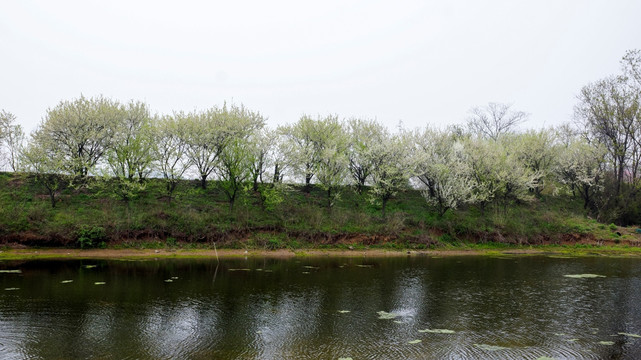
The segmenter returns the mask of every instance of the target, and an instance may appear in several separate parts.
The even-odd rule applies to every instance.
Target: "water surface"
[[[400,258],[319,258],[269,259],[195,260],[104,261],[98,260],[0,262],[0,359],[9,359],[336,359],[350,357],[354,359],[536,359],[543,356],[561,359],[641,359],[641,330],[641,259],[596,257],[562,258],[543,256],[498,257],[478,256],[436,258],[427,256]],[[568,278],[563,275],[588,273],[606,276],[594,278]]]

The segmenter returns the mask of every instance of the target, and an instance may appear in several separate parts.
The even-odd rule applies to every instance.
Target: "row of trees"
[[[359,194],[368,186],[370,196],[381,204],[384,215],[387,203],[397,192],[409,186],[421,189],[425,198],[441,215],[464,204],[477,206],[484,212],[488,206],[505,209],[511,203],[529,201],[544,193],[555,194],[565,191],[582,197],[586,209],[602,213],[604,208],[627,207],[623,196],[636,196],[641,162],[640,51],[630,51],[623,57],[623,73],[588,85],[581,90],[575,113],[578,126],[565,125],[555,128],[517,132],[517,127],[528,115],[512,109],[509,105],[494,103],[472,109],[467,124],[443,129],[402,129],[392,132],[376,121],[363,119],[341,119],[337,116],[303,116],[294,124],[268,129],[262,115],[241,105],[229,104],[200,111],[178,112],[168,115],[153,115],[146,104],[135,101],[124,103],[101,97],[63,101],[49,110],[27,143],[14,116],[4,110],[1,114],[0,136],[6,160],[12,170],[33,173],[47,188],[54,207],[56,194],[64,185],[84,186],[89,175],[104,179],[123,200],[130,200],[143,190],[149,177],[164,177],[170,199],[180,179],[197,178],[204,189],[212,179],[224,191],[231,208],[242,191],[254,191],[264,202],[277,195],[284,181],[304,183],[307,192],[314,183],[326,191],[327,207],[331,209],[344,186],[350,183]]]
[[[20,169],[33,174],[48,190],[54,207],[57,191],[70,184],[83,187],[89,175],[109,180],[111,189],[127,201],[144,189],[148,177],[165,178],[170,198],[180,179],[197,177],[203,189],[213,177],[225,193],[232,208],[241,191],[253,190],[265,198],[267,191],[284,182],[304,182],[306,190],[314,183],[326,191],[327,207],[331,209],[344,186],[351,183],[359,194],[369,185],[372,198],[381,203],[384,215],[387,203],[397,192],[412,185],[421,189],[426,201],[434,206],[441,215],[464,204],[476,204],[484,211],[488,205],[498,204],[505,208],[511,203],[527,201],[538,195],[547,184],[561,184],[583,196],[587,207],[599,184],[603,160],[603,154],[578,136],[569,139],[562,137],[558,129],[550,129],[515,133],[514,128],[525,116],[499,103],[475,109],[467,127],[453,127],[443,130],[429,128],[413,131],[401,129],[393,133],[376,121],[359,119],[340,120],[337,116],[302,116],[298,122],[272,130],[265,127],[265,120],[260,114],[241,106],[227,104],[202,111],[161,116],[152,115],[145,104],[133,101],[123,104],[101,97],[62,101],[49,112],[24,148],[17,148]]]

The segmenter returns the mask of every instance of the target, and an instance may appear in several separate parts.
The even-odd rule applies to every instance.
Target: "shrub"
[[[105,244],[106,236],[105,229],[101,227],[93,226],[95,227],[88,227],[82,226],[77,234],[77,238],[76,242],[82,249],[86,248],[101,247],[106,247],[106,242]]]
[[[442,242],[447,242],[447,243],[455,241],[454,240],[454,238],[448,233],[444,233],[439,237],[439,241]]]
[[[175,247],[177,244],[177,239],[174,237],[168,237],[166,240],[166,245],[170,247]]]

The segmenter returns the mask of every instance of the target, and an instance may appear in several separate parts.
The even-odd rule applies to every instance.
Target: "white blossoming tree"
[[[599,193],[603,186],[604,166],[606,151],[603,146],[597,146],[590,144],[583,139],[576,139],[567,146],[561,149],[554,165],[554,171],[559,182],[564,185],[567,190],[574,194],[578,193],[584,201],[584,209],[586,209],[593,203],[595,195]]]
[[[119,103],[104,97],[86,98],[82,96],[77,99],[69,101],[61,101],[55,108],[48,109],[45,118],[33,135],[34,140],[48,153],[56,153],[62,156],[64,169],[81,181],[93,170],[113,143],[115,130],[120,112],[120,107]]]
[[[373,154],[375,148],[380,149],[381,143],[388,140],[389,135],[386,129],[379,123],[373,120],[366,120],[354,118],[349,120],[347,124],[349,131],[349,144],[348,153],[350,174],[352,183],[356,186],[356,191],[360,194],[377,165],[377,159],[381,154]]]
[[[185,137],[183,133],[185,129],[184,120],[180,117],[165,115],[153,121],[152,133],[155,144],[152,150],[154,160],[152,164],[156,172],[160,173],[166,182],[166,188],[170,201],[179,181],[191,165],[189,158],[187,156],[187,145],[183,140]]]
[[[409,179],[413,176],[414,166],[411,156],[412,138],[406,133],[391,135],[385,131],[379,134],[379,140],[371,144],[368,150],[368,155],[371,166],[370,171],[372,187],[371,192],[373,200],[381,202],[382,217],[386,217],[386,209],[388,201],[394,197],[399,191],[407,187],[409,183]]]
[[[417,149],[415,155],[416,177],[422,189],[422,193],[426,201],[437,209],[439,216],[443,216],[448,210],[457,208],[464,203],[471,203],[475,201],[475,194],[476,182],[470,175],[470,169],[463,143],[452,139],[449,133],[433,130],[428,128],[421,132],[417,132],[415,140]]]

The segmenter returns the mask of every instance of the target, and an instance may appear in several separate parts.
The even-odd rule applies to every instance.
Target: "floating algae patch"
[[[11,287],[13,288],[6,288],[3,290],[8,291],[13,291],[21,289],[19,288]]]
[[[310,266],[311,265],[302,266],[305,268],[308,269],[320,269],[320,267]]]
[[[94,285],[104,285],[107,283],[105,282],[94,282]]]
[[[0,270],[0,273],[7,273],[14,274],[18,274],[22,273],[22,271],[18,269],[13,269],[11,270]]]
[[[622,335],[624,336],[637,338],[641,338],[641,335],[636,334],[628,333],[619,332],[618,335]]]
[[[546,257],[549,257],[547,258],[562,259],[571,259],[576,258],[571,256],[555,255],[551,255]]]
[[[389,319],[394,319],[397,317],[401,315],[392,312],[390,313],[383,311],[378,311],[377,313],[379,317],[377,318],[380,319],[384,319],[388,320]]]
[[[251,271],[251,269],[245,268],[232,268],[228,269],[228,271]]]
[[[495,351],[507,349],[506,347],[499,346],[495,345],[481,344],[474,344],[474,346],[483,350],[490,351]]]
[[[455,332],[454,330],[444,329],[426,329],[422,330],[418,330],[418,332],[423,333],[430,333],[449,334],[454,334]]]
[[[164,281],[164,282],[169,283],[173,282],[173,280],[171,279],[167,279],[165,280]]]
[[[562,275],[565,277],[578,279],[581,278],[604,278],[607,276],[595,274],[565,274],[567,275]]]
[[[598,343],[602,345],[614,345],[615,343],[611,341],[599,341]]]
[[[180,278],[179,277],[171,277],[172,280],[176,280]]]
[[[401,324],[405,323],[403,321],[395,320],[394,323]]]
[[[408,344],[415,344],[420,343],[423,341],[419,339],[416,340],[413,340],[408,342]]]
[[[311,273],[307,271],[303,271],[305,272],[302,272],[302,274],[309,274]]]
[[[83,265],[83,268],[88,269],[96,268],[98,266],[96,265]]]
[[[371,268],[374,266],[370,264],[359,264],[355,266],[358,266],[356,267],[367,268]]]
[[[59,283],[64,284],[72,283],[74,281],[72,280],[64,280]]]
[[[338,310],[338,313],[344,314],[346,313],[350,313],[350,310]]]

